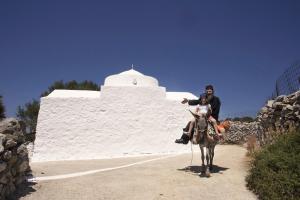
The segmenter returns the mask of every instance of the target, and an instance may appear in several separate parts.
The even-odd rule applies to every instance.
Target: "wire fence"
[[[280,75],[276,81],[275,88],[271,96],[268,97],[265,102],[262,106],[264,106],[264,105],[268,100],[273,99],[281,95],[288,95],[297,91],[300,90],[300,60],[299,60],[294,63],[288,68],[286,69],[282,75]],[[256,117],[258,111],[251,110],[253,111],[247,111],[232,113],[225,113],[227,114],[220,113],[220,118],[222,119],[229,118],[242,117],[247,116],[252,117]]]
[[[275,89],[271,97],[271,99],[273,99],[281,95],[287,95],[295,92],[299,90],[300,88],[300,60],[293,64],[287,69],[285,71],[280,77],[276,80]]]

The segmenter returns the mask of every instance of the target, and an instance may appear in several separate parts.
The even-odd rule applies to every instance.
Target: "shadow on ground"
[[[30,194],[36,191],[37,190],[32,187],[38,183],[24,181],[24,182],[17,186],[16,191],[7,198],[9,200],[17,200]],[[26,175],[31,176],[33,175],[30,173]]]
[[[36,191],[33,187],[36,183],[32,183],[27,182],[20,184],[17,188],[15,194],[11,197],[8,199],[13,200],[17,200],[21,198],[22,197],[24,197]]]
[[[180,169],[177,170],[182,171],[196,174],[197,175],[198,175],[205,171],[204,170],[202,167],[203,166],[187,166],[187,167]],[[214,164],[212,170],[210,170],[210,173],[221,173],[226,170],[230,168],[228,168],[215,165]]]

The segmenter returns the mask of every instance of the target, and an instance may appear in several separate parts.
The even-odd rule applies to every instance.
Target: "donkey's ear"
[[[194,116],[194,118],[198,119],[199,117],[199,115],[198,115],[190,110],[189,109],[190,113]]]

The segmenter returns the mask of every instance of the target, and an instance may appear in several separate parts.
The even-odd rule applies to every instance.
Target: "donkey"
[[[193,116],[194,116],[195,120],[195,125],[193,137],[191,138],[191,142],[194,144],[199,144],[200,150],[201,150],[202,168],[202,174],[205,173],[205,176],[210,177],[210,170],[212,170],[213,165],[214,151],[217,141],[215,140],[209,140],[207,136],[210,132],[214,130],[212,126],[208,121],[207,116],[206,114],[197,114],[190,111]],[[206,147],[206,166],[205,164],[204,147]]]

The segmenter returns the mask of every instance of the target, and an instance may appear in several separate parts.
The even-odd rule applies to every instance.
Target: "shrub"
[[[251,168],[248,175],[246,179],[248,188],[258,195],[259,199],[266,200],[281,200],[286,199],[293,200],[300,199],[300,130],[280,136],[273,144],[267,146],[259,152],[255,153]]]

